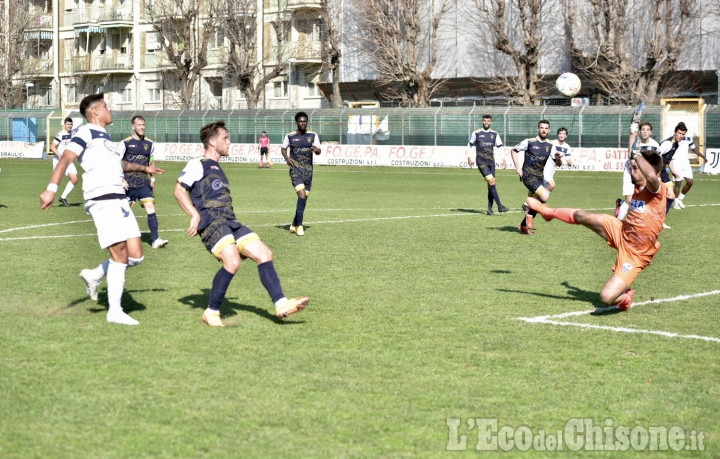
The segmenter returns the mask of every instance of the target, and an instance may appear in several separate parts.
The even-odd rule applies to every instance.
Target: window
[[[213,32],[210,38],[209,47],[211,49],[215,49],[222,48],[224,44],[224,32],[222,28],[216,27]]]
[[[148,32],[146,35],[146,49],[147,53],[152,53],[156,52],[161,49],[161,45],[158,39],[158,34],[154,32]]]
[[[161,94],[158,81],[148,81],[147,85],[147,96],[148,102],[161,102]]]
[[[93,94],[105,93],[105,88],[104,84],[93,84]]]
[[[52,99],[53,101],[52,94],[52,87],[48,86],[44,86],[40,88],[41,102],[39,103],[43,106],[52,106],[53,104]]]
[[[308,82],[307,85],[307,93],[308,97],[319,97],[321,96],[321,92],[316,84],[312,82]]]
[[[288,98],[288,92],[287,83],[286,79],[281,81],[277,81],[274,83],[273,94],[273,98]]]
[[[308,23],[307,33],[307,37],[308,41],[320,41],[321,39],[320,33],[321,34],[322,21],[319,19],[312,21]]]
[[[133,101],[132,98],[132,90],[129,84],[117,90],[120,97],[120,103],[130,103]]]
[[[77,102],[76,97],[77,97],[76,92],[76,87],[75,85],[71,85],[67,87],[67,103],[75,103]]]

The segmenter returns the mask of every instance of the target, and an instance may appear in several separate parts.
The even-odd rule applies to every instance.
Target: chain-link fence
[[[471,132],[482,127],[482,117],[487,114],[493,117],[492,129],[498,131],[505,145],[513,145],[536,134],[538,120],[545,119],[551,123],[551,139],[560,126],[569,130],[568,143],[575,147],[601,147],[624,148],[634,107],[624,106],[591,106],[569,107],[550,106],[530,107],[476,105],[468,107],[329,109],[306,110],[309,117],[309,129],[318,133],[323,143],[444,146],[449,145],[465,145]],[[265,130],[273,143],[281,142],[285,134],[297,128],[293,117],[298,110],[236,110],[232,111],[169,111],[141,112],[113,111],[114,123],[107,128],[112,138],[118,141],[131,134],[131,117],[139,113],[145,117],[147,126],[146,135],[157,142],[199,142],[199,130],[203,125],[216,120],[226,121],[234,143],[254,143]],[[45,141],[49,142],[62,127],[63,114],[58,111],[0,111],[0,140]],[[705,146],[720,147],[720,106],[712,105],[707,108],[704,118]],[[643,119],[648,121],[654,126],[654,138],[661,140],[664,106],[647,106],[643,113]],[[74,119],[81,118],[78,111],[70,114]]]

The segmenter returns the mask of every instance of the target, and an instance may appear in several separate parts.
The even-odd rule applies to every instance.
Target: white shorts
[[[85,209],[87,213],[91,215],[97,229],[98,239],[101,248],[105,249],[116,243],[126,241],[132,238],[140,237],[141,235],[138,223],[127,199],[110,199],[108,200],[89,200],[85,202]]]
[[[630,167],[630,163],[631,162],[627,161],[623,170],[623,174],[622,195],[625,196],[629,196],[633,195],[635,188],[634,183],[633,185],[631,176]]]
[[[676,172],[679,176],[680,180],[674,177],[673,176],[673,180],[678,181],[682,181],[683,178],[688,179],[693,179],[693,175],[692,168],[690,165],[689,160],[682,160],[673,162],[674,168]]]
[[[74,163],[74,162],[69,164],[65,172],[65,176],[69,176],[71,174],[78,175],[78,172]],[[59,163],[59,158],[56,154],[52,159],[53,166],[53,170],[56,170],[55,169]]]

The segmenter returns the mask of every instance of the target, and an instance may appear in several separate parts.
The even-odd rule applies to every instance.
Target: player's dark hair
[[[303,117],[308,118],[308,117],[307,113],[301,111],[297,113],[296,112],[295,119],[296,123],[299,119],[299,118]]]
[[[541,124],[548,124],[546,125],[550,126],[550,122],[544,119],[538,122],[538,126],[539,128]]]
[[[652,166],[656,173],[660,173],[663,168],[664,162],[663,164],[662,156],[658,154],[654,151],[650,149],[641,149],[640,153],[647,162]]]
[[[221,129],[228,131],[225,127],[225,122],[220,120],[209,124],[201,128],[200,133],[200,137],[202,144],[206,149],[209,145],[210,140],[218,135]]]
[[[86,113],[89,108],[95,103],[99,101],[104,99],[104,93],[99,93],[97,94],[91,94],[83,98],[80,104],[79,108],[81,115],[87,119]]]
[[[688,130],[687,127],[684,122],[679,122],[676,126],[674,132],[682,131],[686,131]]]
[[[567,136],[568,132],[567,128],[563,127],[561,127],[557,130],[557,134],[559,134],[559,133],[564,131],[566,134]]]
[[[266,131],[262,131],[262,134],[266,134]]]
[[[131,124],[134,124],[135,121],[139,119],[143,121],[145,121],[144,117],[140,115],[136,115],[131,118]]]
[[[69,122],[73,123],[73,122],[72,118],[68,117],[66,117],[63,122],[63,124]]]
[[[639,124],[638,128],[641,129],[642,127],[647,125],[650,129],[652,131],[653,129],[651,123],[647,121],[644,121]]]
[[[488,119],[492,120],[492,116],[490,114],[486,114],[482,116],[482,119]]]

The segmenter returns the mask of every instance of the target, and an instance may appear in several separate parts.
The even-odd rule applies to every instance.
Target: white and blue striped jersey
[[[84,199],[87,200],[110,194],[125,194],[123,179],[122,154],[103,127],[92,124],[83,124],[73,135],[67,149],[77,154],[80,164],[85,171],[83,175],[83,187]]]

